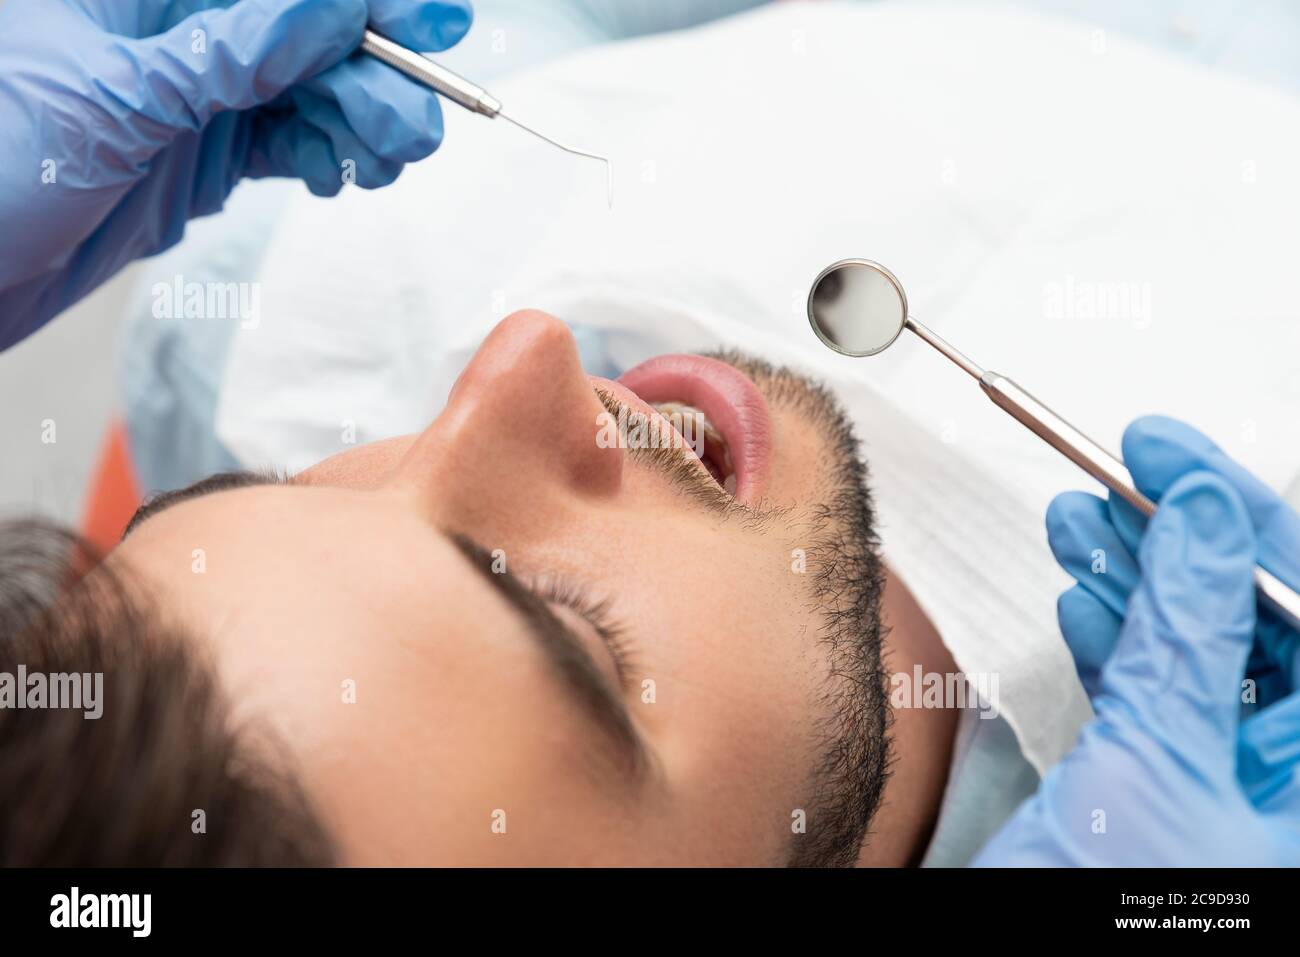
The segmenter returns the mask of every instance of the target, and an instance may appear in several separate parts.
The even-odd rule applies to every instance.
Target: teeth
[[[722,434],[711,425],[702,411],[685,403],[670,401],[652,405],[657,411],[671,422],[682,423],[688,420],[701,425],[706,449],[712,453],[714,468],[721,472],[720,483],[729,494],[735,494],[736,482],[734,464],[730,450]]]
[[[653,407],[671,421],[676,416],[679,421],[689,420],[702,423],[705,437],[712,440],[720,445],[725,446],[723,438],[709,422],[702,411],[692,406],[676,402],[655,403]]]
[[[723,451],[726,465],[730,467],[731,463],[729,450],[721,434],[711,425],[702,411],[692,406],[676,402],[655,403],[654,408],[658,411],[681,431],[680,425],[689,420],[693,425],[701,428],[705,442],[710,443]]]

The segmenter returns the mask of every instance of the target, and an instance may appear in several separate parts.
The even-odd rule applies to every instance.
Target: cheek
[[[670,601],[655,604],[641,595],[633,612],[639,620],[656,624],[645,640],[652,645],[646,654],[658,663],[657,702],[653,720],[685,730],[698,748],[709,750],[709,762],[737,761],[755,768],[787,759],[810,734],[810,706],[819,674],[817,630],[805,614],[801,591],[754,559],[757,548],[730,566],[735,584],[728,588],[723,577],[712,575],[678,579]]]
[[[371,443],[333,455],[297,475],[294,481],[299,484],[366,490],[375,488],[383,484],[402,460],[414,441],[414,436],[404,436]]]
[[[803,785],[812,775],[816,736],[815,715],[818,646],[794,607],[798,603],[788,589],[782,596],[769,584],[765,589],[756,576],[734,592],[711,596],[707,587],[680,590],[671,603],[675,611],[662,613],[656,662],[645,670],[655,681],[656,700],[651,707],[634,698],[633,709],[649,731],[677,799],[675,830],[690,836],[683,842],[726,863],[750,865],[779,858],[783,826],[794,807],[804,806]]]
[[[773,454],[766,491],[770,506],[796,507],[820,500],[822,488],[819,480],[830,458],[825,438],[815,429],[810,429],[807,423],[787,411],[777,411],[773,416]]]

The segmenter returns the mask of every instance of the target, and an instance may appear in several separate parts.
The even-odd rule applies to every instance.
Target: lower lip
[[[766,401],[754,382],[733,366],[715,359],[690,355],[675,354],[657,357],[637,366],[620,376],[618,382],[649,404],[676,401],[698,408],[724,438],[730,450],[736,477],[736,501],[753,505],[762,497],[769,471],[772,446],[772,425]]]

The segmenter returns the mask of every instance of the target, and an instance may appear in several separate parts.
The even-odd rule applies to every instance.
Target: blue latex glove
[[[1062,595],[1057,607],[1063,634],[1074,656],[1085,690],[1095,693],[1101,669],[1115,646],[1126,605],[1139,577],[1135,556],[1147,519],[1114,494],[1106,501],[1080,491],[1060,494],[1049,507],[1047,522],[1049,543],[1061,566],[1080,583]],[[1205,469],[1227,480],[1243,497],[1259,539],[1261,563],[1294,589],[1300,585],[1300,518],[1280,497],[1195,429],[1177,420],[1156,416],[1138,419],[1125,431],[1123,456],[1136,484],[1148,497],[1158,501],[1175,479],[1193,469]],[[1294,689],[1300,657],[1300,636],[1270,616],[1260,619],[1247,675],[1256,682],[1258,704],[1265,705]]]
[[[1294,584],[1300,550],[1300,520],[1258,482],[1192,429],[1167,419],[1142,419],[1128,430],[1124,457],[1139,486],[1161,504],[1145,531],[1130,512],[1115,523],[1098,499],[1084,512],[1082,497],[1065,496],[1054,502],[1049,524],[1054,548],[1072,573],[1086,567],[1090,588],[1068,592],[1061,602],[1062,625],[1093,698],[1096,715],[1074,748],[978,856],[978,865],[1294,865],[1300,862],[1300,693],[1278,683],[1276,700],[1242,721],[1242,681],[1257,640],[1271,648],[1259,660],[1267,663],[1296,639],[1274,622],[1257,630],[1252,569],[1262,554],[1278,575]],[[1128,593],[1090,581],[1116,574],[1132,584]],[[1091,567],[1095,548],[1107,549],[1107,572],[1094,576]],[[1140,535],[1136,562],[1124,544],[1124,536]]]
[[[69,0],[8,0],[0,6],[0,328],[0,350],[30,333],[135,259],[155,254],[179,242],[188,219],[217,212],[242,177],[299,177],[318,195],[336,195],[347,180],[372,189],[393,182],[405,164],[431,155],[442,138],[442,119],[436,96],[378,61],[353,54],[367,24],[416,50],[441,51],[460,41],[472,21],[467,0]]]

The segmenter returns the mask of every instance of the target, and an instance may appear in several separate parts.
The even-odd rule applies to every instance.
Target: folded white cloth
[[[1122,424],[1142,412],[1163,411],[1195,421],[1271,484],[1284,487],[1299,471],[1300,374],[1291,282],[1300,199],[1300,107],[1290,98],[1073,24],[1007,11],[784,3],[709,27],[592,50],[502,83],[496,91],[516,114],[552,134],[615,157],[614,211],[606,211],[602,170],[540,144],[511,127],[448,109],[446,147],[387,191],[349,194],[327,204],[299,197],[264,260],[261,325],[235,335],[218,412],[218,434],[243,462],[304,466],[339,449],[345,422],[364,439],[421,429],[439,408],[456,373],[492,324],[513,309],[530,305],[607,332],[606,348],[621,366],[658,352],[727,344],[798,366],[829,381],[856,418],[874,478],[887,559],[916,594],[965,671],[999,673],[1000,706],[1031,765],[1041,772],[1067,750],[1089,710],[1056,627],[1053,602],[1066,580],[1047,551],[1041,513],[1052,493],[1091,482],[985,400],[976,384],[910,336],[873,360],[834,357],[814,341],[803,313],[809,282],[829,261],[854,255],[882,260],[906,283],[913,312],[977,360],[1012,376],[1102,442],[1116,447]]]

